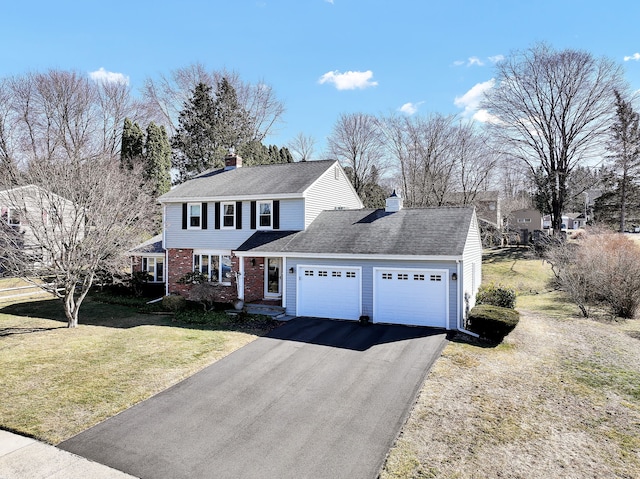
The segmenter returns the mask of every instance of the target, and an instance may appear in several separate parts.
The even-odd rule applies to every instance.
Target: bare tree
[[[384,167],[384,147],[381,132],[378,126],[378,122],[374,116],[361,113],[341,114],[335,125],[332,132],[328,139],[328,152],[343,165],[350,173],[355,191],[360,193],[368,181],[374,167],[380,172]]]
[[[170,135],[174,134],[178,126],[179,113],[190,98],[197,85],[201,83],[209,86],[215,91],[218,84],[225,78],[229,82],[236,92],[239,104],[249,114],[251,121],[252,140],[261,141],[276,128],[284,113],[284,104],[278,99],[272,87],[266,83],[261,81],[254,84],[242,81],[238,73],[224,70],[218,71],[208,71],[200,62],[171,71],[168,75],[161,75],[158,80],[147,79],[143,91],[143,106],[146,118],[166,127]]]
[[[538,175],[549,189],[549,209],[552,215],[552,226],[556,232],[561,229],[561,218],[567,197],[567,180],[571,172],[576,166],[602,154],[603,142],[612,118],[613,91],[621,82],[621,68],[606,58],[596,59],[589,53],[570,49],[557,51],[545,44],[538,44],[528,50],[514,53],[497,65],[496,85],[487,93],[482,105],[491,116],[490,130],[502,151],[525,162],[534,177],[540,167],[543,175]]]
[[[288,142],[287,146],[296,159],[296,161],[307,161],[312,159],[315,145],[315,140],[312,136],[308,136],[301,132],[299,132],[293,139]]]
[[[20,184],[4,184],[0,189],[0,203],[10,211],[16,211],[18,220],[0,228],[0,255],[4,267],[12,275],[24,278],[62,299],[69,328],[77,327],[79,309],[99,272],[120,273],[129,262],[125,252],[148,233],[152,218],[150,214],[152,201],[136,179],[139,175],[132,175],[120,168],[118,163],[107,157],[79,163],[71,159],[59,161],[37,161],[30,163],[28,171],[22,172]]]

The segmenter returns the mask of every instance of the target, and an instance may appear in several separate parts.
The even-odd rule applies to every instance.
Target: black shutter
[[[208,216],[207,205],[209,205],[205,202],[206,203],[202,203],[201,210],[201,216],[202,214],[201,223],[201,228],[203,229],[207,229]]]
[[[215,229],[220,229],[220,219],[221,211],[220,213],[221,207],[221,206],[220,202],[216,202],[215,205]]]
[[[182,229],[187,229],[188,210],[188,206],[187,203],[183,203],[182,206]]]
[[[273,203],[273,229],[279,229],[280,227],[280,204],[279,200],[274,200]]]
[[[238,201],[235,206],[236,210],[236,229],[242,229],[242,202]]]
[[[250,228],[252,229],[256,229],[256,202],[252,200],[251,205],[251,209]]]

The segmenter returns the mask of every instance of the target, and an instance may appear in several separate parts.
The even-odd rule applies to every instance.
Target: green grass
[[[215,324],[197,325],[174,322],[171,317],[138,313],[130,307],[87,300],[81,310],[79,328],[68,329],[59,301],[49,300],[14,304],[0,310],[0,427],[34,437],[55,444],[162,390],[237,349],[272,328],[275,323],[267,321],[244,321],[221,318]]]

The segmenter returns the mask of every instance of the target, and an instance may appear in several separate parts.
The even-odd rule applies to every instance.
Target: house
[[[449,206],[468,205],[473,205],[476,209],[476,213],[481,232],[482,241],[485,246],[501,245],[502,241],[502,227],[503,221],[499,193],[496,191],[479,191],[471,193],[455,192],[450,194],[445,204]]]
[[[163,206],[162,245],[165,253],[164,270],[167,293],[187,294],[190,285],[178,281],[193,270],[203,273],[212,281],[226,288],[225,298],[236,297],[247,303],[269,299],[276,301],[288,314],[356,320],[365,315],[373,321],[463,329],[466,312],[474,303],[481,276],[481,249],[479,229],[474,206],[414,209],[402,209],[402,199],[394,195],[387,199],[387,209],[365,209],[339,163],[331,160],[243,167],[239,156],[230,155],[225,158],[225,168],[203,174],[174,188],[158,199]]]
[[[508,223],[509,229],[517,231],[520,235],[520,243],[527,244],[532,237],[538,232],[543,231],[543,215],[538,210],[529,208],[512,211],[508,218]]]
[[[162,234],[158,234],[129,251],[131,258],[131,273],[146,273],[148,282],[153,283],[166,283],[164,263],[165,259],[165,250],[162,245]]]
[[[51,243],[59,232],[72,226],[76,215],[74,211],[72,202],[36,185],[28,185],[0,190],[0,224],[3,228],[0,232],[0,247],[7,244],[12,249],[16,247],[20,248],[34,265],[50,261],[46,251],[52,248],[42,248],[42,244]]]

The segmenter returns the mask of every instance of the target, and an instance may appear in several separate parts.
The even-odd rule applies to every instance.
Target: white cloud
[[[89,73],[90,78],[98,82],[114,83],[118,83],[129,84],[129,77],[121,73],[110,72],[105,70],[102,66],[97,70]]]
[[[630,56],[624,56],[624,60],[625,62],[630,60],[639,61],[640,61],[640,53],[637,52]]]
[[[469,57],[468,62],[468,66],[472,66],[475,65],[479,66],[483,66],[484,64],[478,57],[472,56],[474,57]]]
[[[408,115],[412,115],[416,113],[417,113],[419,106],[423,104],[425,102],[421,102],[415,103],[409,102],[404,104],[397,110]]]
[[[489,61],[495,64],[505,59],[504,55],[499,54],[497,55],[488,57]]]
[[[465,64],[465,61],[459,60],[455,61],[453,63],[454,66],[461,66]]]
[[[333,5],[334,4],[334,0],[323,0],[327,3],[329,3]]]
[[[336,70],[328,72],[321,76],[318,81],[320,84],[329,83],[333,83],[338,90],[345,90],[362,89],[378,85],[378,82],[372,81],[373,73],[371,70],[363,72],[355,71],[349,71],[342,73]]]
[[[454,99],[454,105],[460,108],[464,108],[463,116],[469,118],[473,118],[479,121],[487,121],[488,113],[480,113],[479,107],[484,95],[486,91],[490,90],[495,84],[495,80],[492,79],[485,82],[476,84],[468,91],[463,95]]]

